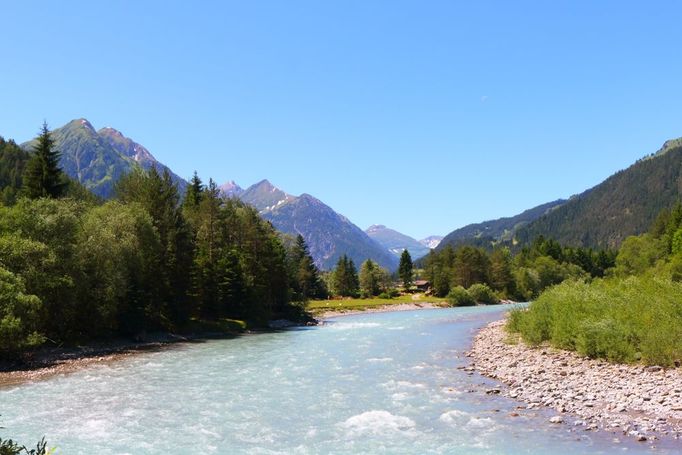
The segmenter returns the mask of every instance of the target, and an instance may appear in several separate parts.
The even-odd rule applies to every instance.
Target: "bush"
[[[472,306],[476,304],[476,302],[469,293],[466,289],[461,286],[458,286],[451,289],[449,295],[448,293],[447,298],[451,306]]]
[[[37,444],[35,449],[29,449],[24,446],[22,446],[10,439],[4,440],[0,437],[0,455],[48,455],[54,453],[53,450],[46,448],[47,445],[44,439]]]
[[[499,303],[499,299],[495,293],[485,284],[477,283],[468,288],[468,292],[471,296],[477,303],[490,304],[495,304]]]
[[[526,342],[536,345],[547,341],[554,347],[572,350],[589,357],[621,362],[641,361],[647,364],[670,366],[677,360],[682,359],[682,284],[668,279],[648,275],[623,279],[599,279],[590,284],[579,281],[564,282],[547,290],[525,310],[515,310],[511,312],[507,330],[519,333]]]

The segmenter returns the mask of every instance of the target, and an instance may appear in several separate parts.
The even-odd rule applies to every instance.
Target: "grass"
[[[602,358],[615,362],[640,362],[651,365],[671,366],[682,358],[682,284],[666,279],[648,276],[640,276],[620,279],[597,280],[590,284],[579,282],[565,282],[546,291],[526,309],[512,310],[507,328],[513,333],[519,333],[524,341],[533,345],[547,342],[553,347],[575,351],[582,355],[593,358]]]
[[[247,324],[245,321],[233,319],[223,318],[213,321],[196,318],[192,318],[184,329],[183,331],[189,333],[216,333],[235,334],[244,332],[247,328]]]
[[[338,300],[313,300],[308,303],[307,310],[316,313],[321,313],[327,311],[353,311],[369,309],[384,306],[404,304],[429,303],[440,303],[445,302],[445,299],[431,296],[420,295],[417,300],[413,300],[412,295],[402,295],[395,298],[389,299],[372,298],[362,299],[358,298]]]

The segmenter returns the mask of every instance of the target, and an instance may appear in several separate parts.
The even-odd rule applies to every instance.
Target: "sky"
[[[311,193],[362,228],[381,223],[418,239],[434,234],[443,235],[466,224],[515,214],[542,203],[579,193],[659,148],[666,139],[682,136],[682,49],[679,28],[682,6],[680,2],[578,1],[337,1],[105,2],[0,0],[4,28],[0,46],[0,135],[22,142],[34,136],[45,119],[53,129],[77,118],[86,117],[96,129],[110,125],[148,148],[159,160],[187,179],[196,170],[204,180],[235,181],[244,187],[266,178],[289,194]]]

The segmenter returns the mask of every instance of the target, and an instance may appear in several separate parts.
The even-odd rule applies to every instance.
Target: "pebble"
[[[658,435],[669,435],[675,439],[682,437],[682,371],[678,369],[665,369],[659,366],[626,365],[588,359],[571,352],[552,349],[548,347],[533,348],[522,343],[510,344],[506,342],[508,335],[504,329],[505,321],[495,321],[478,332],[469,355],[474,363],[470,367],[483,375],[498,380],[510,387],[486,389],[487,394],[501,394],[521,401],[526,404],[517,408],[535,409],[544,407],[572,414],[577,418],[573,424],[589,430],[622,428],[624,434],[638,441],[653,440]],[[550,418],[550,423],[562,423],[565,419],[560,415]]]

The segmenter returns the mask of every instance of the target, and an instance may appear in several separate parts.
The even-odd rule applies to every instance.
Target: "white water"
[[[667,440],[658,450],[614,434],[586,432],[571,425],[549,425],[550,411],[520,411],[519,418],[508,415],[521,403],[483,392],[495,382],[455,369],[468,361],[463,356],[477,327],[501,316],[502,306],[357,315],[339,318],[324,326],[185,345],[34,383],[0,390],[1,436],[10,436],[23,442],[35,441],[43,436],[63,454],[305,454],[328,453],[505,454],[678,453],[679,443]]]

